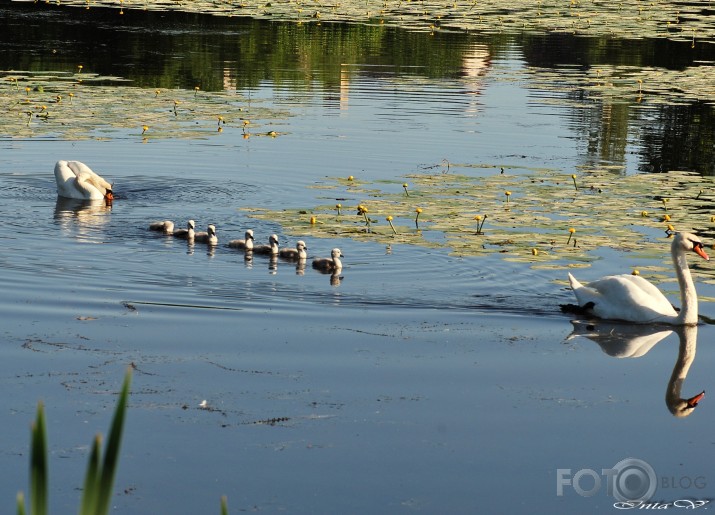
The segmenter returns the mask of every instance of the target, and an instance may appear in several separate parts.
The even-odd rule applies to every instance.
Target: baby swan
[[[195,236],[195,224],[194,220],[188,220],[186,229],[178,229],[173,232],[173,236],[179,238],[190,240],[194,240]]]
[[[174,222],[169,220],[161,221],[154,222],[149,225],[149,230],[162,232],[165,234],[172,234],[174,230]]]
[[[215,245],[219,242],[216,233],[216,229],[214,225],[210,224],[207,229],[207,232],[196,232],[194,236],[194,241],[198,243],[205,243],[211,245]]]
[[[228,245],[229,247],[249,251],[254,249],[254,237],[253,230],[249,229],[245,231],[245,240],[238,239],[229,241]]]
[[[331,254],[331,258],[318,258],[314,259],[312,263],[312,267],[323,272],[334,273],[339,272],[342,268],[342,261],[338,258],[344,257],[341,252],[339,248],[333,248]]]
[[[307,259],[307,247],[304,241],[300,240],[296,244],[296,248],[290,248],[280,249],[279,253],[279,257],[286,259],[295,261]]]
[[[262,254],[274,256],[277,256],[279,252],[279,243],[277,234],[272,234],[269,239],[269,245],[264,245],[254,246],[253,250],[254,254]]]

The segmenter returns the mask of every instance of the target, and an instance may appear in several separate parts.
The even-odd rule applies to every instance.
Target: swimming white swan
[[[254,246],[254,235],[253,230],[249,229],[245,231],[245,240],[238,239],[229,241],[228,246],[232,248],[240,249],[248,251],[253,250]]]
[[[198,243],[205,243],[211,245],[215,245],[219,242],[216,233],[216,229],[214,225],[210,224],[207,228],[207,232],[196,232],[194,236],[194,241]]]
[[[194,220],[188,220],[186,228],[177,229],[173,232],[173,236],[179,238],[185,239],[193,241],[195,237],[195,224]]]
[[[264,245],[254,246],[253,250],[254,254],[259,254],[278,255],[279,251],[279,243],[278,238],[276,234],[272,234],[269,239],[269,245]]]
[[[584,286],[569,273],[569,280],[580,307],[586,309],[596,316],[602,319],[619,320],[637,323],[661,323],[673,325],[694,325],[698,323],[698,302],[697,295],[686,259],[686,251],[693,251],[708,261],[708,255],[704,252],[701,240],[693,234],[681,232],[675,234],[671,247],[671,253],[680,289],[681,299],[681,312],[677,312],[663,294],[651,283],[639,276],[627,274],[604,277]]]
[[[173,234],[174,228],[174,222],[169,220],[161,221],[154,222],[149,225],[149,229],[153,231],[159,231],[165,234]]]
[[[331,252],[331,258],[318,258],[314,259],[312,263],[312,267],[320,271],[334,273],[339,272],[342,268],[342,263],[340,258],[345,256],[343,256],[339,248],[334,248]]]
[[[295,261],[307,259],[307,247],[304,241],[300,240],[296,242],[296,248],[288,248],[280,249],[279,254],[281,258]]]
[[[68,198],[90,200],[113,199],[112,185],[93,171],[86,165],[78,161],[67,161],[61,160],[56,163],[54,171],[57,185],[57,192],[59,196]]]

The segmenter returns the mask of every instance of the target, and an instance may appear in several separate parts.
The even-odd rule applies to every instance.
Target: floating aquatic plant
[[[506,10],[502,0],[487,0],[456,2],[447,2],[436,0],[407,1],[401,0],[366,0],[328,4],[317,2],[313,5],[302,2],[251,0],[243,0],[239,3],[225,0],[194,0],[189,2],[158,0],[93,0],[91,6],[116,8],[121,15],[125,9],[178,10],[222,16],[248,16],[260,19],[291,20],[303,23],[346,22],[398,26],[431,34],[441,30],[465,30],[490,34],[500,34],[520,32],[537,33],[565,33],[592,36],[603,35],[615,38],[659,38],[688,42],[693,49],[697,40],[712,41],[715,37],[715,28],[708,17],[702,14],[703,2],[644,2],[640,0],[621,0],[617,2],[572,2],[566,6],[561,2],[545,2],[529,0],[512,0]],[[62,4],[90,8],[89,0],[62,0]]]
[[[693,192],[712,190],[715,179],[688,172],[674,171],[663,174],[624,174],[621,167],[582,167],[579,172],[579,195],[567,197],[563,194],[563,171],[555,170],[510,168],[515,173],[500,173],[501,166],[490,164],[453,164],[451,174],[419,172],[405,176],[420,190],[420,208],[441,215],[430,219],[430,226],[417,232],[408,228],[401,230],[397,221],[417,218],[414,203],[401,192],[394,194],[389,181],[354,183],[340,177],[314,184],[315,191],[336,198],[358,194],[370,197],[370,213],[378,217],[392,216],[392,227],[374,224],[369,233],[349,218],[332,217],[320,226],[311,226],[302,221],[299,210],[316,216],[334,211],[334,202],[309,208],[277,210],[245,208],[251,216],[281,223],[284,231],[293,235],[332,238],[341,237],[375,241],[450,248],[455,254],[475,256],[497,252],[510,260],[526,262],[535,267],[550,266],[564,267],[587,263],[596,257],[594,251],[602,247],[633,248],[633,241],[640,242],[635,254],[653,258],[663,258],[662,225],[660,218],[648,217],[647,213],[658,209],[663,192],[669,192],[669,216],[689,230],[711,230],[711,196],[704,194],[697,198]],[[503,202],[503,192],[520,191],[518,204],[513,202],[509,210],[497,209]],[[487,235],[482,229],[487,216],[470,214],[476,202],[489,214],[490,227]],[[570,236],[565,246],[565,232]],[[576,242],[575,234],[583,235]]]
[[[394,234],[397,235],[397,232],[392,222],[393,220],[393,216],[389,215],[386,218],[386,220],[390,226]]]
[[[576,230],[576,229],[572,227],[568,229],[569,235],[568,242],[567,240],[567,245],[570,243]]]
[[[131,129],[137,127],[151,127],[152,138],[205,138],[216,133],[214,124],[218,118],[219,128],[231,126],[230,120],[238,120],[249,111],[258,126],[265,121],[289,117],[286,112],[263,107],[255,100],[250,101],[234,91],[204,92],[196,97],[188,90],[173,89],[170,108],[158,89],[150,89],[128,86],[127,81],[118,77],[102,76],[84,71],[81,75],[72,73],[47,71],[12,73],[12,80],[0,80],[0,137],[59,136],[70,139],[97,137],[97,132],[115,129]],[[31,124],[31,119],[42,118],[43,124]],[[272,137],[278,136],[274,130]]]

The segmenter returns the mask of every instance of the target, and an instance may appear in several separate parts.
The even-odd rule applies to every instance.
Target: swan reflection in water
[[[64,233],[69,236],[75,235],[78,239],[85,241],[102,243],[103,239],[98,237],[97,229],[105,226],[109,221],[109,217],[112,207],[112,203],[101,200],[85,200],[66,198],[58,195],[54,212],[54,218]]]
[[[613,357],[622,358],[637,358],[646,354],[658,343],[672,333],[676,333],[680,340],[678,356],[666,389],[665,402],[670,412],[677,417],[685,417],[691,415],[695,408],[705,395],[704,391],[692,397],[683,398],[681,392],[682,388],[696,353],[698,327],[693,325],[670,328],[665,328],[661,326],[648,326],[599,321],[581,321],[576,320],[572,321],[574,328],[567,340],[577,337],[585,337],[597,343],[605,353]]]

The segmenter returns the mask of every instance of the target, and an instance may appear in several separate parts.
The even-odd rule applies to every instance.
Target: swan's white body
[[[281,258],[297,261],[298,260],[303,260],[307,259],[307,247],[304,241],[300,240],[296,242],[296,248],[290,248],[280,249],[279,254]]]
[[[580,307],[587,309],[594,315],[601,319],[618,320],[637,323],[661,323],[673,325],[694,325],[698,323],[698,304],[697,295],[686,259],[686,251],[693,251],[705,259],[709,259],[703,248],[702,242],[697,236],[687,233],[676,233],[671,244],[671,252],[681,294],[681,310],[679,314],[664,295],[652,284],[642,277],[628,274],[607,276],[586,285],[582,284],[569,273],[569,280]]]
[[[195,233],[194,237],[194,241],[198,243],[205,243],[211,245],[215,245],[219,242],[216,234],[216,230],[215,226],[211,224],[207,228],[207,232],[199,232]]]
[[[194,220],[188,220],[187,226],[184,230],[184,228],[178,229],[173,232],[173,236],[184,239],[188,240],[193,241],[195,237],[195,224]]]
[[[54,171],[57,187],[57,192],[59,196],[67,198],[90,200],[112,199],[112,185],[93,171],[86,165],[78,161],[67,161],[61,160],[56,163]]]
[[[159,231],[165,234],[173,234],[174,228],[174,222],[169,220],[160,221],[154,222],[149,225],[149,229],[153,231]]]
[[[254,246],[254,235],[253,230],[249,229],[245,231],[245,239],[241,240],[240,239],[234,240],[229,241],[228,246],[232,248],[240,249],[248,251],[253,250]]]
[[[334,248],[331,252],[331,258],[318,258],[314,259],[312,263],[312,267],[318,270],[325,272],[335,273],[339,273],[342,268],[342,263],[340,258],[345,256],[343,256],[339,248]]]
[[[273,256],[277,256],[279,252],[279,243],[277,235],[274,234],[269,237],[269,245],[261,245],[252,247],[255,254],[267,254]]]

